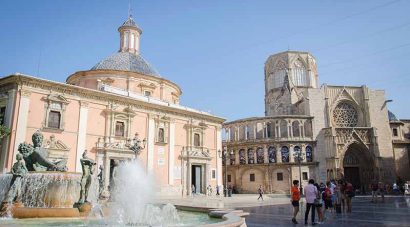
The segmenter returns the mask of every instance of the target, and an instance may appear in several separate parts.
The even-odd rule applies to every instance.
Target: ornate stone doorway
[[[193,186],[194,184],[195,189],[195,193],[203,193],[202,189],[204,184],[202,174],[203,176],[202,169],[203,169],[201,165],[192,165],[192,167],[191,171],[192,171],[191,175],[192,179],[191,180]]]
[[[344,156],[343,161],[343,173],[344,179],[351,183],[355,189],[366,190],[368,185],[369,185],[374,177],[374,162],[372,158],[368,149],[353,142],[347,149]]]

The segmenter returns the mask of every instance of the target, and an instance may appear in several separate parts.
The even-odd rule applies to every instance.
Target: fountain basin
[[[22,187],[22,201],[24,207],[33,208],[72,208],[73,204],[78,201],[79,195],[81,174],[69,172],[31,172],[23,178]],[[0,201],[2,201],[7,193],[12,176],[11,174],[2,174],[0,177]]]

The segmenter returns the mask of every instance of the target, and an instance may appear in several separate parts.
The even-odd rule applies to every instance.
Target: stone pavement
[[[264,195],[264,200],[257,200],[259,194],[233,194],[232,197],[215,196],[195,195],[195,196],[180,198],[182,197],[159,197],[157,202],[164,203],[170,203],[175,205],[188,206],[198,207],[215,208],[230,208],[264,206],[283,204],[289,204],[289,196],[285,195]]]
[[[348,214],[342,213],[344,214],[327,213],[327,219],[323,225],[326,226],[349,226],[353,227],[360,226],[410,226],[410,197],[399,196],[395,197],[386,197],[385,202],[383,203],[371,203],[371,197],[357,197],[353,198],[353,206],[352,213]],[[291,224],[292,212],[292,208],[290,204],[284,204],[280,205],[273,205],[254,207],[247,207],[242,209],[251,214],[246,219],[247,227],[272,226],[304,226],[304,216],[305,206],[301,207],[302,212],[299,212],[297,220],[300,224],[296,225]],[[309,216],[309,224],[310,222],[310,214]],[[316,221],[317,219],[317,212],[316,214]]]

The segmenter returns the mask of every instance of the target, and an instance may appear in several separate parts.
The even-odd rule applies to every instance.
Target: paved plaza
[[[353,200],[353,212],[350,214],[342,214],[326,213],[327,220],[321,225],[328,226],[349,226],[353,227],[360,226],[410,226],[410,197],[387,197],[384,203],[371,203],[371,197],[355,197]],[[280,205],[274,205],[250,207],[243,208],[244,212],[249,212],[250,214],[246,219],[247,224],[249,227],[266,226],[298,226],[291,223],[292,213],[292,207],[288,204],[284,204]],[[304,225],[304,216],[305,206],[303,206],[297,219],[299,227]],[[310,224],[310,214],[309,216],[309,226]]]
[[[169,202],[178,205],[194,206],[198,207],[240,209],[250,214],[246,219],[248,227],[269,226],[304,226],[304,219],[305,205],[301,204],[301,212],[299,212],[297,220],[300,224],[296,225],[291,224],[292,212],[292,207],[289,203],[289,197],[282,195],[264,195],[264,201],[257,201],[257,195],[249,194],[242,194],[227,198],[214,196],[208,197],[199,195],[194,197],[178,198],[165,198],[159,199],[163,202]],[[410,197],[398,196],[387,196],[384,203],[371,203],[371,196],[358,196],[353,199],[353,212],[350,214],[343,214],[327,213],[324,226],[349,226],[353,227],[360,226],[410,226]],[[310,224],[310,215],[309,217],[309,226]]]

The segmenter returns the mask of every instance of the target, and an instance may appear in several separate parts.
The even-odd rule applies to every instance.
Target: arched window
[[[239,139],[241,140],[245,140],[246,136],[246,126],[240,126],[239,129]]]
[[[257,123],[253,126],[256,127],[256,139],[260,139],[263,138],[264,130],[262,123]]]
[[[268,122],[266,125],[267,138],[273,138],[274,136],[274,132],[273,123]]]
[[[350,104],[346,102],[341,102],[334,108],[333,113],[333,119],[336,126],[341,127],[356,127],[358,123],[358,113],[356,109]]]
[[[288,125],[286,120],[282,120],[280,123],[280,127],[281,137],[284,138],[288,137]]]
[[[272,79],[274,86],[272,87],[276,88],[279,88],[283,86],[284,79],[286,74],[286,64],[284,61],[280,61],[276,64],[275,69],[273,75],[271,75],[271,81]]]
[[[255,162],[254,158],[254,154],[253,149],[249,148],[251,149],[248,149],[248,164],[254,164]]]
[[[269,163],[276,163],[276,151],[275,147],[271,146],[268,149]]]
[[[297,59],[294,63],[294,65],[292,71],[292,81],[295,86],[309,86],[309,84],[307,78],[307,72],[303,62],[299,59]]]
[[[246,164],[245,151],[244,149],[240,149],[239,152],[240,164]]]
[[[300,137],[300,126],[299,121],[293,121],[292,124],[293,137]]]
[[[301,152],[301,148],[298,146],[296,146],[293,148],[294,152],[295,155],[299,153],[300,155],[302,155]],[[296,157],[295,160],[296,163],[298,161]],[[299,156],[301,157],[303,156],[301,156]]]
[[[258,148],[256,154],[257,152],[257,163],[260,164],[264,163],[264,153],[263,148]]]
[[[308,162],[312,162],[313,160],[313,150],[311,146],[306,146],[305,151],[306,149],[306,161]]]
[[[284,163],[288,163],[289,161],[289,151],[288,147],[284,146],[281,149],[282,162]]]
[[[308,121],[305,121],[304,125],[305,135],[307,137],[311,137],[313,136],[312,129],[312,124],[310,120],[306,120]]]

